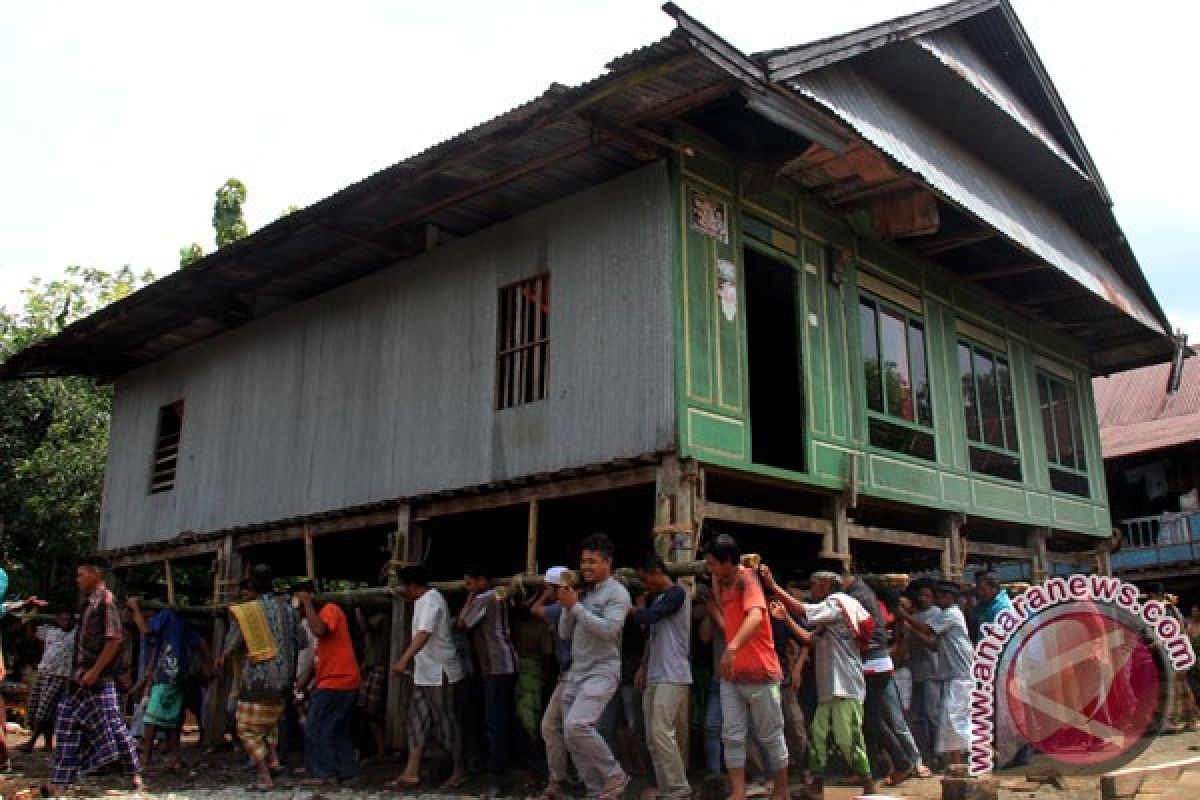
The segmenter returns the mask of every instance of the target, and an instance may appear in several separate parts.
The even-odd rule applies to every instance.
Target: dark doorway
[[[785,262],[746,248],[744,252],[747,321],[750,417],[752,433],[752,459],[755,463],[795,471],[804,471],[804,411],[797,308],[797,271]]]

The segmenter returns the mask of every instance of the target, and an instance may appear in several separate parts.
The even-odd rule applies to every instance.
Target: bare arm
[[[398,660],[393,664],[392,671],[395,673],[403,673],[410,662],[414,659],[416,654],[425,646],[431,637],[431,633],[427,631],[417,631],[413,636],[409,645]]]
[[[107,639],[94,665],[80,677],[81,685],[89,687],[96,683],[100,675],[111,663],[116,657],[120,650],[122,643],[121,639]]]
[[[145,636],[150,633],[148,624],[142,612],[137,598],[131,597],[127,601],[127,606],[130,611],[132,620],[137,627],[141,635]]]
[[[303,610],[311,632],[319,639],[329,634],[329,628],[320,617],[314,606],[311,594],[305,593],[300,593]]]

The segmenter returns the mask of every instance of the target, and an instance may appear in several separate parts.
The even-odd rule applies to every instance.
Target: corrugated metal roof
[[[1030,253],[1069,275],[1077,283],[1158,333],[1166,334],[1156,314],[1125,283],[1110,263],[1076,231],[1064,223],[1057,212],[966,150],[959,144],[872,85],[846,64],[837,64],[787,80],[788,85],[831,111],[861,135],[944,196]]]
[[[1093,388],[1100,428],[1104,458],[1113,458],[1192,442],[1200,441],[1200,358],[1185,359],[1178,391],[1167,393],[1171,364],[1158,364],[1094,379]]]

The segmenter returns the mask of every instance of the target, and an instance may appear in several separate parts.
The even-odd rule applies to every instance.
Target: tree
[[[280,213],[278,218],[281,219],[289,215],[301,210],[301,207],[293,203],[286,206]]]
[[[184,268],[190,266],[204,257],[205,253],[202,246],[198,242],[193,242],[179,250],[179,267]]]
[[[17,594],[35,593],[63,601],[74,598],[72,562],[80,555],[96,548],[111,403],[111,388],[83,378],[69,377],[0,382],[0,509],[3,534],[0,546],[12,560],[10,574]],[[73,321],[123,297],[154,278],[150,272],[135,274],[128,266],[113,272],[71,266],[61,278],[45,281],[35,278],[24,291],[25,305],[15,313],[0,307],[0,360],[63,329]]]
[[[246,236],[248,231],[243,212],[243,206],[247,197],[246,186],[236,178],[230,178],[222,186],[217,189],[212,222],[215,232],[215,240],[218,248],[222,247]]]

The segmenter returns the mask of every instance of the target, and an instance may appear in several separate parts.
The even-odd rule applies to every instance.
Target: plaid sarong
[[[236,707],[236,729],[237,735],[247,753],[256,761],[261,762],[268,758],[270,747],[278,742],[278,725],[284,710],[284,701],[255,702],[239,700]]]
[[[386,710],[388,675],[388,667],[381,665],[377,665],[368,668],[364,671],[357,700],[357,706],[369,715],[379,717],[385,716]]]
[[[67,684],[67,677],[42,673],[38,677],[29,697],[27,707],[30,731],[37,732],[48,729],[52,730],[57,720],[58,708]]]
[[[128,774],[140,774],[140,764],[137,751],[120,712],[117,695],[112,680],[92,687],[68,686],[60,706],[55,730],[56,748],[50,782],[56,785],[68,785],[75,782],[81,774],[87,774],[119,760]]]
[[[461,756],[461,734],[456,713],[462,684],[461,680],[455,683],[446,682],[439,686],[414,686],[411,698],[407,724],[408,742],[413,746],[423,747],[426,743],[431,730],[445,749],[453,755],[456,764]]]

